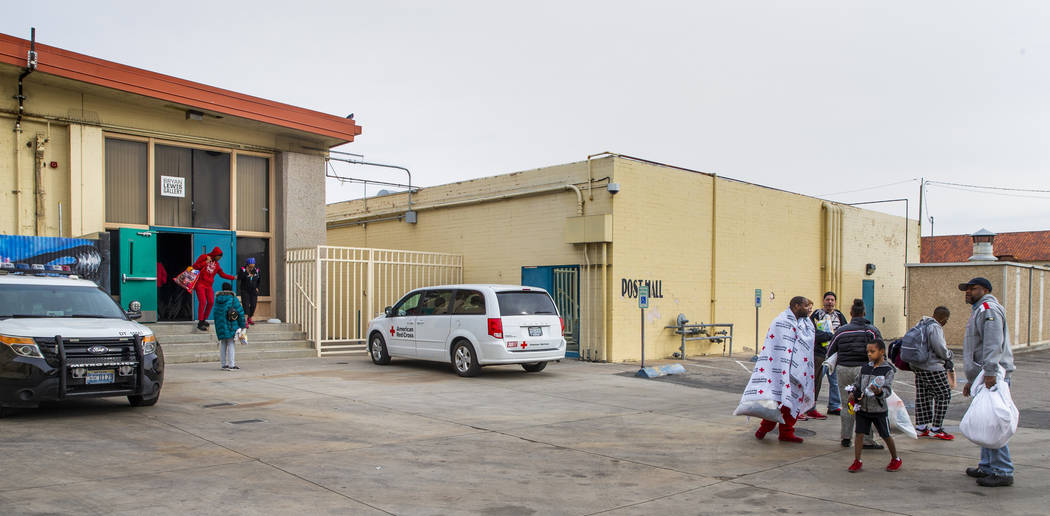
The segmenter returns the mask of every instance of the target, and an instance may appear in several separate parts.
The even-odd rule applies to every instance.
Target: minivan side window
[[[419,315],[448,315],[452,304],[452,290],[430,290],[424,292],[423,295]]]
[[[453,313],[457,315],[486,315],[485,298],[481,292],[472,290],[457,290],[455,296],[455,300]]]
[[[546,292],[536,291],[513,291],[511,292],[497,292],[497,298],[502,316],[527,315],[545,314],[556,315],[558,312],[550,297]]]
[[[395,316],[418,315],[419,303],[422,292],[417,292],[412,294],[411,294],[405,298],[393,309]]]

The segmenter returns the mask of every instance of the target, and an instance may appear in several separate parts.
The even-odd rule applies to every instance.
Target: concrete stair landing
[[[248,345],[238,345],[236,351],[236,360],[239,362],[243,360],[316,357],[316,353],[304,332],[300,331],[298,325],[286,323],[266,323],[260,322],[248,328]],[[207,331],[197,330],[195,322],[179,322],[177,323],[155,323],[147,325],[154,333],[164,352],[166,363],[219,362],[218,342],[212,325]]]

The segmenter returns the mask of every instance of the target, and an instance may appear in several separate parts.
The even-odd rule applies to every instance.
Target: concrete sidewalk
[[[866,452],[864,472],[846,474],[853,452],[839,446],[838,419],[801,422],[799,428],[813,432],[802,445],[779,443],[774,434],[759,442],[752,435],[758,422],[731,416],[747,377],[745,368],[729,359],[689,361],[689,378],[663,381],[632,378],[637,366],[566,361],[531,375],[516,367],[486,368],[478,379],[458,378],[445,365],[397,360],[382,368],[361,357],[246,362],[238,372],[220,371],[212,364],[180,364],[169,367],[161,402],[153,408],[131,408],[119,400],[87,400],[24,411],[0,421],[0,470],[8,474],[0,490],[3,514],[292,514],[608,514],[874,513],[1042,514],[1050,487],[1050,429],[1022,428],[1010,444],[1018,472],[1013,488],[979,488],[962,470],[977,463],[978,448],[959,435],[955,442],[898,439],[905,467],[898,473],[883,472],[888,452]],[[1050,413],[1045,393],[1050,384],[1048,369],[1025,365],[1048,360],[1049,353],[1033,353],[1021,359],[1014,390],[1019,406],[1030,414]]]

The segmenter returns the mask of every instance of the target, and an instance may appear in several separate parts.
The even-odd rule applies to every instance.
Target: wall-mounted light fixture
[[[865,274],[869,276],[873,274],[876,270],[876,265],[872,263],[867,263],[865,269]]]

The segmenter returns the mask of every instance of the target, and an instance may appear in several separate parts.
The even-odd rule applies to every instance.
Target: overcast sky
[[[1050,2],[994,1],[591,1],[416,1],[185,1],[175,2],[27,2],[9,6],[0,17],[0,32],[26,38],[34,25],[40,42],[121,63],[342,116],[353,112],[364,133],[342,150],[411,169],[415,184],[426,186],[582,160],[590,153],[612,151],[844,202],[910,197],[911,217],[918,217],[919,180],[1044,191],[981,190],[941,184],[929,185],[927,203],[936,234],[970,233],[984,226],[993,231],[1050,230]],[[397,171],[346,165],[338,173],[403,183]],[[328,185],[328,202],[361,196],[362,186]],[[904,203],[889,203],[880,208],[903,215]]]

